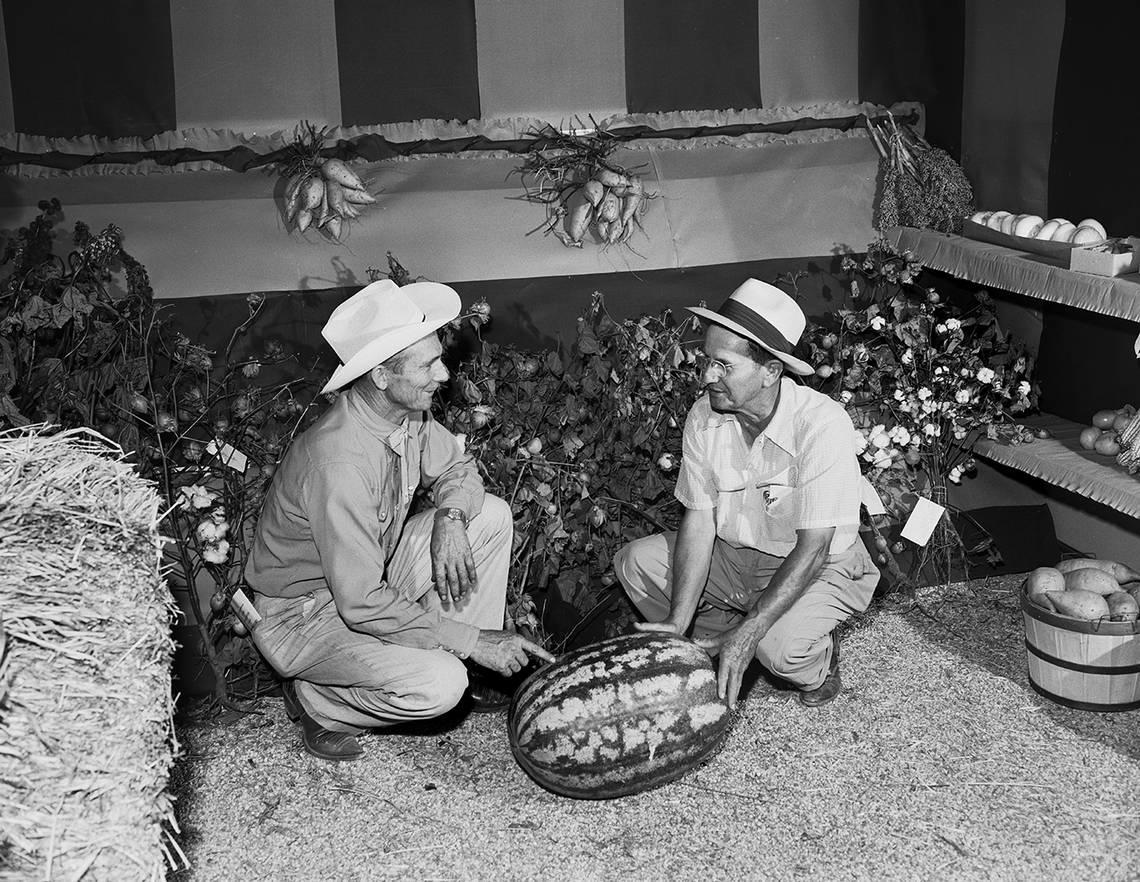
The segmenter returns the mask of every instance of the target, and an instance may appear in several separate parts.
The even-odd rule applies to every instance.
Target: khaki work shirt
[[[478,628],[451,619],[414,601],[385,580],[386,564],[394,552],[414,494],[419,486],[429,487],[435,506],[460,508],[471,519],[483,508],[484,488],[473,459],[462,450],[458,439],[427,413],[413,415],[399,426],[381,418],[366,405],[359,393],[351,389],[340,395],[327,413],[292,443],[272,482],[258,524],[244,577],[255,590],[268,596],[297,597],[327,586],[347,627],[396,644],[432,649],[443,647],[465,658],[476,643]]]

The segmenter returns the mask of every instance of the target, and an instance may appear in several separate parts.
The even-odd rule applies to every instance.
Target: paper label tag
[[[926,546],[935,528],[945,513],[945,508],[924,497],[919,497],[901,532],[901,536],[920,546]]]
[[[217,456],[222,462],[240,473],[245,473],[248,461],[246,455],[242,453],[227,443],[223,443],[219,446],[215,440],[211,440],[207,445],[206,449],[209,454]]]
[[[255,625],[263,619],[243,590],[239,588],[234,593],[231,598],[230,604],[236,616],[251,632]]]

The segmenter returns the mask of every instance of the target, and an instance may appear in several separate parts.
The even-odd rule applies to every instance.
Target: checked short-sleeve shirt
[[[771,421],[749,448],[735,415],[713,412],[706,394],[691,407],[684,429],[682,459],[674,496],[686,507],[695,510],[715,509],[718,537],[734,546],[751,548],[785,558],[797,544],[796,529],[836,527],[829,551],[835,555],[849,550],[858,538],[859,514],[865,485],[857,461],[855,431],[846,410],[836,400],[781,377],[780,399]]]

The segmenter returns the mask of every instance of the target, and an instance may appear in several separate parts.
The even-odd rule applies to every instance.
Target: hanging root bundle
[[[518,171],[523,175],[527,201],[537,202],[546,208],[547,218],[541,229],[559,239],[564,246],[581,248],[589,236],[604,247],[629,244],[634,232],[642,227],[641,218],[655,194],[647,193],[640,177],[614,163],[611,156],[620,141],[603,131],[595,128],[583,134],[566,133],[549,126],[535,134],[535,147]]]
[[[361,215],[361,207],[375,203],[376,199],[367,189],[366,185],[346,163],[336,158],[326,158],[321,155],[326,135],[326,128],[318,129],[310,123],[303,122],[298,127],[287,152],[289,157],[280,164],[280,172],[287,180],[284,196],[285,220],[298,232],[304,232],[311,227],[323,230],[333,239],[339,240],[347,223]]]
[[[866,118],[866,126],[880,156],[880,179],[874,219],[875,227],[880,230],[901,225],[932,229],[948,233],[959,233],[964,220],[974,212],[974,195],[970,183],[960,165],[944,150],[934,147],[907,125],[897,123],[893,115],[887,110],[887,120]]]
[[[173,837],[174,820],[167,786],[174,753],[170,684],[172,600],[160,572],[159,496],[121,460],[122,452],[85,430],[49,435],[43,426],[0,432],[0,714],[0,878],[95,880],[158,880],[186,861]]]

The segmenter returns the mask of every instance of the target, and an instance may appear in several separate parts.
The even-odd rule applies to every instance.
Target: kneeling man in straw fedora
[[[284,679],[285,711],[301,725],[305,749],[324,760],[350,760],[363,753],[356,736],[365,729],[438,717],[457,705],[469,686],[467,662],[506,676],[519,672],[532,655],[551,662],[550,653],[502,627],[514,519],[506,502],[486,494],[472,458],[463,451],[457,438],[430,416],[431,396],[449,377],[436,331],[459,315],[460,297],[446,285],[422,281],[402,287],[387,279],[368,285],[336,308],[322,332],[342,362],[322,391],[344,390],[325,414],[290,446],[267,495],[245,573],[259,618],[251,632],[257,648]],[[421,486],[428,489],[433,507],[408,518],[413,496]],[[481,696],[471,689],[478,710]]]
[[[637,539],[618,552],[614,567],[629,596],[649,622],[636,625],[642,630],[692,634],[712,655],[718,655],[718,690],[734,708],[744,672],[754,659],[799,689],[801,703],[815,707],[831,701],[841,689],[835,625],[867,607],[880,576],[858,534],[861,503],[879,511],[878,497],[859,472],[853,424],[842,405],[784,375],[812,375],[812,366],[791,354],[807,323],[799,305],[779,288],[748,278],[716,312],[698,306],[689,309],[705,321],[703,380],[706,391],[691,408],[683,432],[682,461],[674,493],[685,509],[678,531]]]

